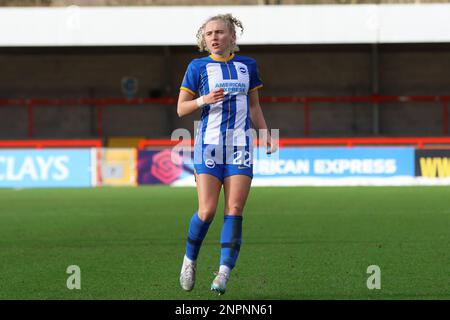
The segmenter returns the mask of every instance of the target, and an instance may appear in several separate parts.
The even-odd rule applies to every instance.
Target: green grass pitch
[[[222,198],[215,219],[200,251],[196,286],[191,293],[182,291],[178,281],[189,220],[197,205],[195,188],[141,187],[137,188],[52,189],[0,190],[0,299],[450,299],[450,187],[340,187],[313,188],[305,187],[253,188],[245,209],[243,227],[243,245],[225,296],[217,297],[208,289],[218,267],[223,209]],[[81,269],[81,290],[69,290],[66,286],[68,265],[78,265]],[[381,289],[369,290],[366,285],[369,265],[378,265],[381,270]]]

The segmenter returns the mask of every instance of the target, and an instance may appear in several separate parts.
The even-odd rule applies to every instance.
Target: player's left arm
[[[255,88],[249,92],[250,100],[250,112],[252,121],[256,130],[262,129],[260,138],[263,145],[267,145],[267,154],[273,153],[277,151],[278,147],[277,141],[273,140],[271,136],[266,123],[263,112],[260,105],[259,98],[258,90]]]

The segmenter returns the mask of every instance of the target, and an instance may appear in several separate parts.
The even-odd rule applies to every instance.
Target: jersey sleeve
[[[190,92],[191,94],[195,96],[199,89],[199,73],[198,69],[192,61],[188,66],[183,79],[180,89],[183,90]]]
[[[251,64],[249,65],[250,71],[250,84],[249,91],[255,90],[260,88],[264,85],[263,84],[261,80],[258,67],[256,63],[257,62],[253,60]]]

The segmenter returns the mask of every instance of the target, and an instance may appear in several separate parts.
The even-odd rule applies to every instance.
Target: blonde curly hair
[[[209,18],[206,20],[198,30],[196,35],[197,41],[197,45],[200,52],[209,51],[207,47],[206,42],[204,38],[204,32],[206,24],[211,21],[222,20],[225,24],[225,25],[232,34],[236,35],[236,27],[240,29],[240,35],[242,35],[244,29],[241,21],[234,17],[230,14],[220,14]],[[239,48],[234,41],[231,47],[231,53],[239,51]]]

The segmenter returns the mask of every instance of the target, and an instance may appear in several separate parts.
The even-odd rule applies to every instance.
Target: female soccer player
[[[209,56],[192,60],[187,69],[180,90],[177,108],[178,115],[181,117],[201,109],[201,119],[196,135],[194,151],[194,166],[198,197],[198,209],[190,220],[187,243],[180,276],[181,287],[188,292],[194,288],[197,257],[203,240],[214,217],[221,189],[223,184],[225,198],[224,219],[221,235],[221,253],[219,270],[210,288],[219,294],[224,294],[231,271],[235,265],[240,250],[242,234],[242,218],[243,210],[250,188],[253,175],[252,154],[252,138],[249,132],[251,119],[255,129],[268,129],[259,102],[258,89],[263,86],[259,76],[255,59],[234,54],[239,49],[236,45],[236,26],[243,31],[242,23],[230,14],[210,17],[198,30],[197,38],[200,51],[209,51]],[[266,141],[267,153],[275,152],[277,148],[275,141],[268,135],[261,138]]]

